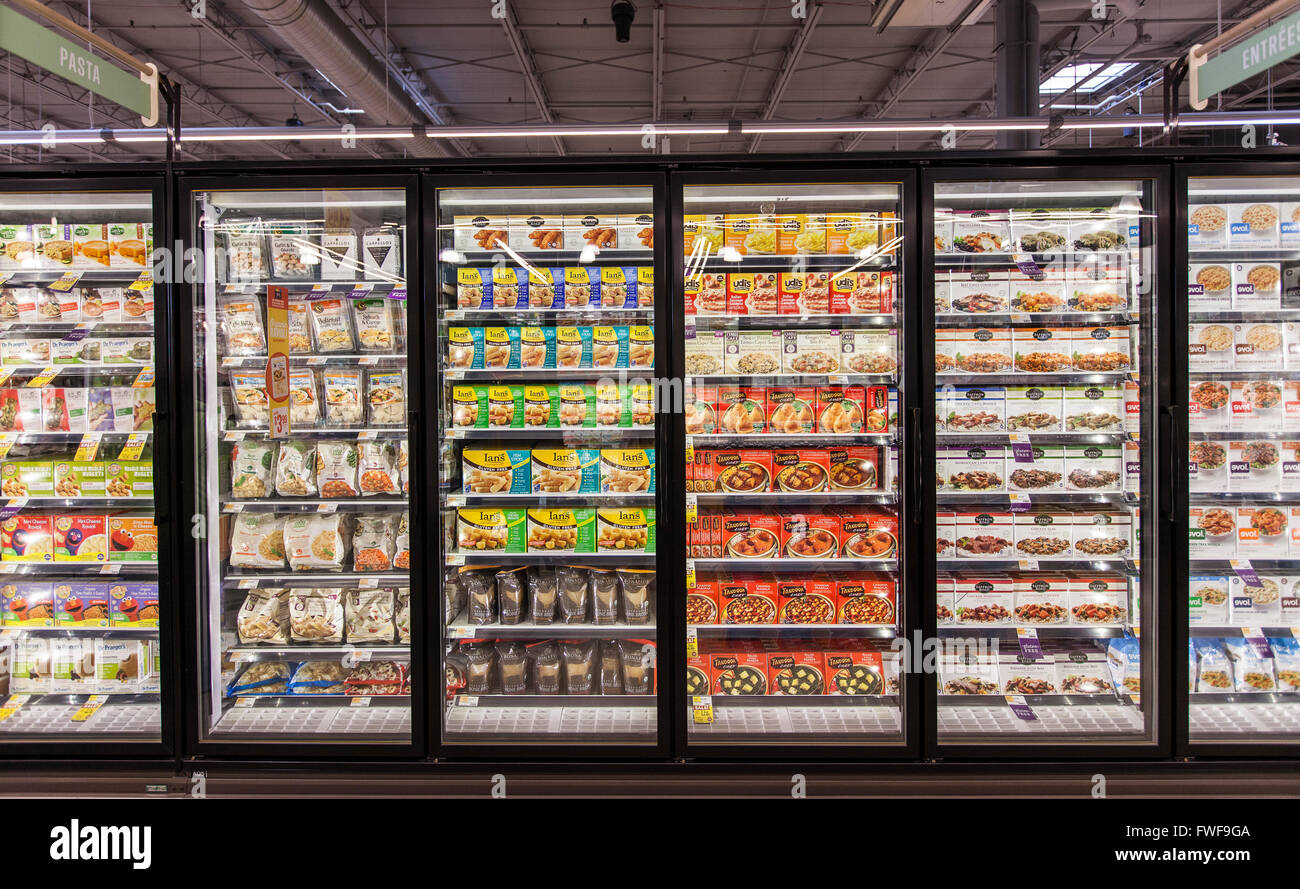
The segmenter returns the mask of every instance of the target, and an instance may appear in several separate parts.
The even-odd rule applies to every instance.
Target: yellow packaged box
[[[688,214],[683,217],[684,253],[688,258],[698,249],[702,255],[718,254],[724,245],[724,233],[725,217],[720,214]]]

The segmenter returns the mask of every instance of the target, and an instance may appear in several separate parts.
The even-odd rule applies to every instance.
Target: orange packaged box
[[[825,661],[821,651],[783,651],[770,653],[767,657],[767,676],[769,693],[780,695],[812,696],[825,694]]]
[[[702,650],[698,655],[687,659],[686,693],[688,697],[707,696],[711,694],[710,655]]]
[[[768,386],[766,394],[769,432],[783,434],[799,434],[812,432],[815,424],[815,386]]]
[[[687,591],[686,619],[688,625],[717,624],[720,620],[720,610],[718,594],[718,580],[712,576],[701,576],[697,574],[695,587]]]
[[[746,572],[739,572],[721,576],[718,585],[718,597],[720,609],[720,622],[724,624],[775,624],[777,620],[779,597],[777,582],[774,577]]]
[[[745,650],[740,646],[735,646],[731,651],[714,653],[709,656],[711,688],[713,695],[768,695],[767,666],[767,655],[760,650]]]
[[[100,515],[76,515],[67,514],[54,517],[54,562],[107,562],[108,556],[107,517]]]
[[[853,573],[840,578],[836,583],[837,623],[860,625],[892,625],[896,622],[897,590],[895,581],[886,575],[875,575],[860,573]]]
[[[824,491],[827,487],[830,471],[829,453],[826,449],[794,448],[792,449],[778,449],[772,452],[771,460],[775,475],[774,490],[795,493],[808,493]]]
[[[783,534],[781,546],[782,557],[801,559],[832,559],[837,557],[839,546],[840,521],[838,516],[830,512],[807,511],[781,513]]]
[[[763,449],[712,450],[708,452],[712,459],[712,490],[728,493],[744,494],[765,492],[772,489],[773,464],[771,451]]]
[[[34,562],[49,563],[53,561],[53,519],[49,516],[17,515],[6,518],[0,526],[0,560],[7,562]]]
[[[880,473],[881,449],[876,446],[845,446],[829,448],[827,452],[829,469],[829,486],[831,490],[865,491],[880,489]]]
[[[835,624],[836,606],[836,584],[834,580],[822,577],[808,578],[797,578],[779,581],[777,587],[779,598],[779,616],[781,624]]]
[[[889,390],[887,386],[877,385],[864,387],[864,431],[868,433],[883,433],[889,431],[890,417]]]
[[[838,645],[833,649],[828,649],[823,652],[826,670],[825,677],[825,693],[829,695],[883,695],[885,691],[883,660],[879,652]]]
[[[721,516],[721,549],[727,558],[750,559],[764,559],[777,558],[781,539],[781,517],[775,514],[752,512],[731,512]]]
[[[858,510],[848,507],[842,507],[837,510],[840,519],[841,557],[853,559],[893,559],[897,557],[898,541],[898,516],[879,510]]]
[[[815,388],[815,397],[816,431],[822,433],[847,434],[864,432],[865,396],[865,388],[861,386],[824,386]]]

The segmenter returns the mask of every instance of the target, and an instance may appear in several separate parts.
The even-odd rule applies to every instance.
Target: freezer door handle
[[[1175,511],[1180,500],[1179,491],[1182,475],[1178,467],[1186,464],[1176,460],[1161,460],[1161,475],[1166,477],[1161,479],[1161,504],[1166,520],[1172,524],[1177,522]],[[1175,421],[1180,405],[1170,405],[1165,407],[1161,420],[1161,440],[1173,452]]]
[[[921,522],[921,511],[920,506],[922,494],[921,439],[921,408],[912,408],[910,413],[911,427],[911,442],[904,441],[904,446],[909,447],[912,458],[912,502],[910,506],[913,524],[919,526]]]
[[[407,498],[408,510],[413,528],[420,519],[419,512],[420,497],[416,494],[418,478],[416,468],[419,464],[419,455],[422,453],[419,448],[420,422],[419,411],[408,411],[407,422],[407,438],[408,464],[407,469],[408,491]]]

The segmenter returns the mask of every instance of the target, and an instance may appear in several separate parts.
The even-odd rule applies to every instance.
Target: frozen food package
[[[616,570],[620,589],[620,596],[625,624],[643,624],[648,622],[651,604],[654,595],[656,572],[652,569],[621,568]]]
[[[287,693],[287,685],[293,665],[289,663],[269,661],[260,661],[250,664],[231,684],[226,691],[229,696],[255,696]]]
[[[600,642],[599,651],[600,675],[600,687],[602,695],[619,695],[624,694],[622,670],[622,654],[615,640],[605,640]]]
[[[259,441],[251,439],[242,439],[233,445],[231,453],[231,497],[238,499],[263,498],[270,495],[271,485],[276,469],[277,443],[273,441]]]
[[[352,665],[347,675],[343,694],[352,696],[394,695],[404,693],[405,679],[402,667],[399,663],[392,661],[365,661]]]
[[[461,650],[467,662],[465,692],[472,695],[488,694],[500,688],[496,676],[497,653],[494,644],[489,641],[463,644]]]
[[[381,494],[395,495],[400,491],[397,464],[397,444],[391,440],[382,441],[363,441],[358,444],[358,465],[360,489],[362,496]]]
[[[286,644],[289,640],[288,589],[257,589],[249,591],[239,611],[237,618],[237,629],[239,641],[244,644]]]
[[[1272,651],[1278,691],[1290,693],[1300,692],[1300,642],[1293,637],[1270,637],[1267,642]]]
[[[322,498],[333,499],[358,496],[358,454],[355,446],[351,442],[326,440],[318,442],[315,448],[316,453],[315,466],[317,487]]]
[[[342,695],[346,687],[342,684],[349,672],[348,668],[334,661],[316,660],[301,663],[295,670],[288,684],[288,693],[295,695]]]
[[[370,424],[374,426],[406,425],[405,373],[401,371],[370,371],[367,380],[367,401],[369,408]]]
[[[1196,692],[1201,693],[1228,693],[1234,690],[1233,665],[1223,644],[1223,640],[1216,638],[1195,638],[1193,642],[1195,649],[1197,662],[1196,679]]]
[[[536,625],[549,625],[554,623],[558,589],[558,576],[555,569],[549,566],[536,565],[527,567],[526,580],[528,595],[528,609],[532,623]]]
[[[341,571],[346,555],[346,517],[336,514],[293,516],[284,520],[284,547],[293,571],[314,570]]]
[[[264,355],[267,351],[267,343],[263,323],[263,315],[261,302],[253,297],[244,296],[237,299],[227,300],[219,305],[222,333],[225,345],[225,354],[233,356]]]
[[[496,597],[500,623],[504,625],[515,625],[523,622],[527,613],[527,598],[524,566],[499,570],[495,575]]]
[[[129,390],[132,394],[132,431],[152,431],[154,427],[154,418],[156,411],[156,390],[152,388],[133,388]],[[74,391],[80,393],[79,397],[82,402],[81,409],[84,417],[84,401],[86,390],[68,390],[70,393]],[[73,431],[83,431],[74,425]]]
[[[265,427],[269,422],[269,400],[266,389],[264,374],[233,372],[228,375],[233,405],[235,410],[237,425],[245,427]]]
[[[493,569],[479,569],[461,568],[457,576],[457,585],[464,593],[468,607],[470,623],[476,625],[491,624],[497,622],[497,609],[495,579]]]
[[[287,307],[288,342],[290,354],[299,354],[310,353],[312,349],[308,303],[304,300],[289,300]]]
[[[1250,641],[1244,638],[1227,637],[1221,640],[1232,664],[1233,680],[1233,690],[1242,693],[1270,693],[1276,691],[1277,686],[1272,659],[1260,653]]]
[[[497,656],[498,669],[500,676],[502,694],[515,695],[527,693],[528,675],[528,661],[527,650],[522,642],[511,640],[500,640],[495,644]]]
[[[358,426],[363,422],[362,385],[361,371],[356,369],[341,368],[322,371],[325,405],[325,418],[328,425],[341,427]]]
[[[590,571],[586,568],[571,566],[557,567],[559,617],[561,623],[571,624],[576,623],[586,623]]]
[[[525,647],[529,658],[532,688],[533,693],[540,695],[558,695],[562,692],[561,673],[561,660],[559,646],[555,641],[534,642]]]
[[[39,321],[48,322],[75,322],[80,320],[80,296],[77,290],[61,292],[48,289],[44,289],[37,292],[36,305],[37,317]]]
[[[360,350],[367,352],[392,352],[396,341],[392,301],[386,298],[371,298],[351,301]]]
[[[401,490],[404,495],[409,494],[410,481],[409,462],[409,444],[407,439],[404,438],[398,441],[398,467]]]
[[[342,642],[344,629],[344,606],[342,589],[329,588],[301,588],[291,590],[288,597],[291,637],[294,642]]]
[[[654,646],[640,640],[623,639],[616,642],[620,654],[623,678],[623,693],[631,695],[643,695],[650,694],[653,687],[654,655]]]
[[[320,419],[320,407],[315,373],[311,369],[298,368],[289,370],[289,402],[291,428],[315,427]]]
[[[614,569],[598,568],[590,568],[590,599],[592,604],[593,622],[597,624],[618,624],[619,610],[619,586],[618,577]]]
[[[285,562],[284,517],[268,513],[241,513],[236,516],[232,526],[230,548],[230,563],[232,567],[239,567],[273,569],[284,568]]]
[[[316,445],[314,441],[298,439],[281,442],[275,466],[275,491],[277,495],[295,497],[313,496],[317,493],[316,478]]]
[[[316,277],[319,269],[319,237],[306,224],[280,223],[272,227],[269,234],[272,270],[275,279],[308,280]]]
[[[368,228],[364,231],[362,239],[362,252],[366,280],[390,281],[402,274],[402,234],[396,226],[387,225]]]
[[[354,348],[350,312],[347,300],[336,298],[313,299],[308,302],[309,314],[318,353],[351,352]]]
[[[411,613],[409,589],[399,589],[396,594],[395,614],[394,619],[398,643],[410,644]]]
[[[329,227],[322,232],[320,244],[320,275],[322,280],[333,280],[354,281],[359,279],[362,266],[359,259],[357,232],[350,228],[337,228]]]
[[[384,642],[392,643],[396,636],[394,617],[396,602],[396,591],[390,588],[349,590],[345,598],[346,641],[350,643]]]
[[[391,570],[395,551],[396,517],[392,515],[378,514],[364,514],[358,516],[352,542],[353,558],[353,570],[357,572],[378,572]]]
[[[596,682],[596,652],[597,642],[593,640],[584,642],[567,640],[560,643],[563,676],[566,695],[589,695],[598,693]]]
[[[400,570],[409,570],[411,553],[410,539],[409,512],[403,512],[398,519],[395,541],[395,550],[393,558],[393,568]]]

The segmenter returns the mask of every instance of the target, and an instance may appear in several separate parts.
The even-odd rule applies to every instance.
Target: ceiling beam
[[[506,36],[543,120],[548,123],[554,123],[555,119],[541,74],[537,68],[534,56],[516,18],[512,4],[503,0],[504,14],[501,20]],[[564,143],[559,137],[551,137],[558,156],[566,155]]]
[[[814,31],[823,13],[823,6],[819,2],[813,4],[810,14],[805,17],[786,50],[784,59],[769,92],[760,115],[760,120],[771,120],[777,109],[798,68],[799,62],[810,42]],[[761,143],[762,135],[755,135],[749,142],[746,153],[755,153]]]
[[[665,30],[665,11],[662,2],[656,2],[652,15],[653,30],[652,35],[652,111],[651,120],[658,121],[662,119],[662,103],[664,68]]]

